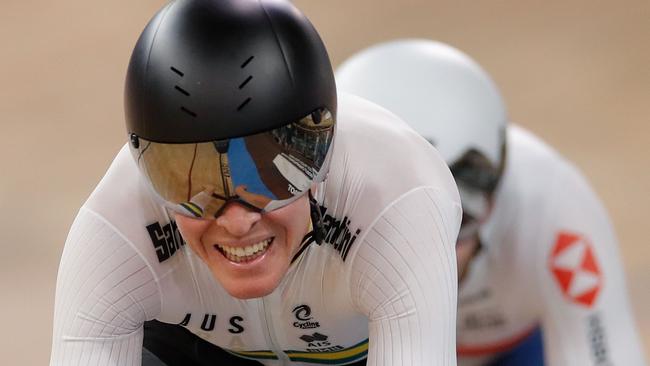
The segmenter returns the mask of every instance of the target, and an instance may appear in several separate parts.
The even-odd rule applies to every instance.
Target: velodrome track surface
[[[491,73],[503,91],[512,119],[536,133],[573,161],[585,173],[608,208],[618,232],[632,304],[646,350],[650,349],[650,248],[648,237],[650,197],[650,1],[626,0],[615,2],[566,1],[524,2],[512,0],[477,2],[414,0],[391,1],[345,0],[314,1],[300,0],[295,3],[307,13],[323,36],[335,65],[360,48],[382,40],[409,36],[426,37],[448,42],[472,55]],[[3,235],[0,259],[1,319],[0,350],[4,364],[43,365],[49,360],[54,290],[57,268],[66,233],[78,207],[87,197],[126,138],[123,125],[122,88],[128,58],[137,37],[147,20],[164,2],[151,0],[98,2],[75,0],[48,2],[29,0],[4,0],[0,16],[0,138],[0,231]]]

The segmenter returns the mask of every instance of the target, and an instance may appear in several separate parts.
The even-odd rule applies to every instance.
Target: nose
[[[216,224],[224,228],[229,233],[234,236],[243,236],[248,233],[254,224],[261,219],[261,214],[250,209],[240,204],[234,202],[227,205],[216,219]]]

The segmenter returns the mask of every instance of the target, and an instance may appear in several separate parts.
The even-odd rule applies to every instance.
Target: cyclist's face
[[[476,255],[480,247],[477,235],[472,237],[456,241],[456,248],[457,264],[458,276],[459,282],[464,279],[468,269],[469,265]]]
[[[232,297],[245,299],[265,296],[274,290],[288,270],[291,260],[303,238],[309,229],[309,202],[306,194],[291,204],[268,213],[259,213],[237,203],[228,204],[217,219],[194,219],[176,214],[176,221],[183,237],[192,249],[209,267],[213,275]]]
[[[457,266],[459,282],[463,280],[467,274],[470,265],[481,249],[481,242],[479,238],[479,229],[490,217],[494,204],[494,199],[492,195],[485,195],[485,198],[478,197],[480,201],[485,201],[477,206],[483,206],[481,210],[478,210],[479,215],[471,215],[471,208],[476,208],[476,205],[467,205],[468,201],[466,195],[463,203],[463,216],[460,230],[456,245]],[[463,200],[463,191],[461,188],[461,200]],[[474,198],[477,198],[475,194]]]

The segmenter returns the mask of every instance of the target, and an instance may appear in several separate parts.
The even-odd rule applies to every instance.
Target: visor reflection
[[[490,192],[494,190],[498,182],[501,168],[491,164],[487,157],[480,152],[474,149],[470,149],[460,158],[449,167],[457,182],[461,182],[469,187],[486,192]]]
[[[269,131],[253,135],[218,141],[188,144],[169,144],[152,142],[143,139],[137,148],[130,145],[141,171],[150,183],[152,189],[167,202],[178,207],[180,213],[197,217],[213,217],[228,201],[235,200],[260,210],[269,210],[284,206],[324,178],[334,135],[334,120],[327,110],[314,112],[297,122]]]

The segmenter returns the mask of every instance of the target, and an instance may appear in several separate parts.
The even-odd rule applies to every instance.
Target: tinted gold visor
[[[303,194],[314,184],[323,181],[328,170],[335,130],[335,122],[328,111],[322,110],[312,113],[296,122],[268,131],[252,135],[222,140],[199,143],[183,144],[158,143],[139,138],[135,144],[129,144],[139,168],[155,192],[177,212],[194,217],[215,217],[228,202],[236,201],[261,211],[268,211],[285,206]]]

